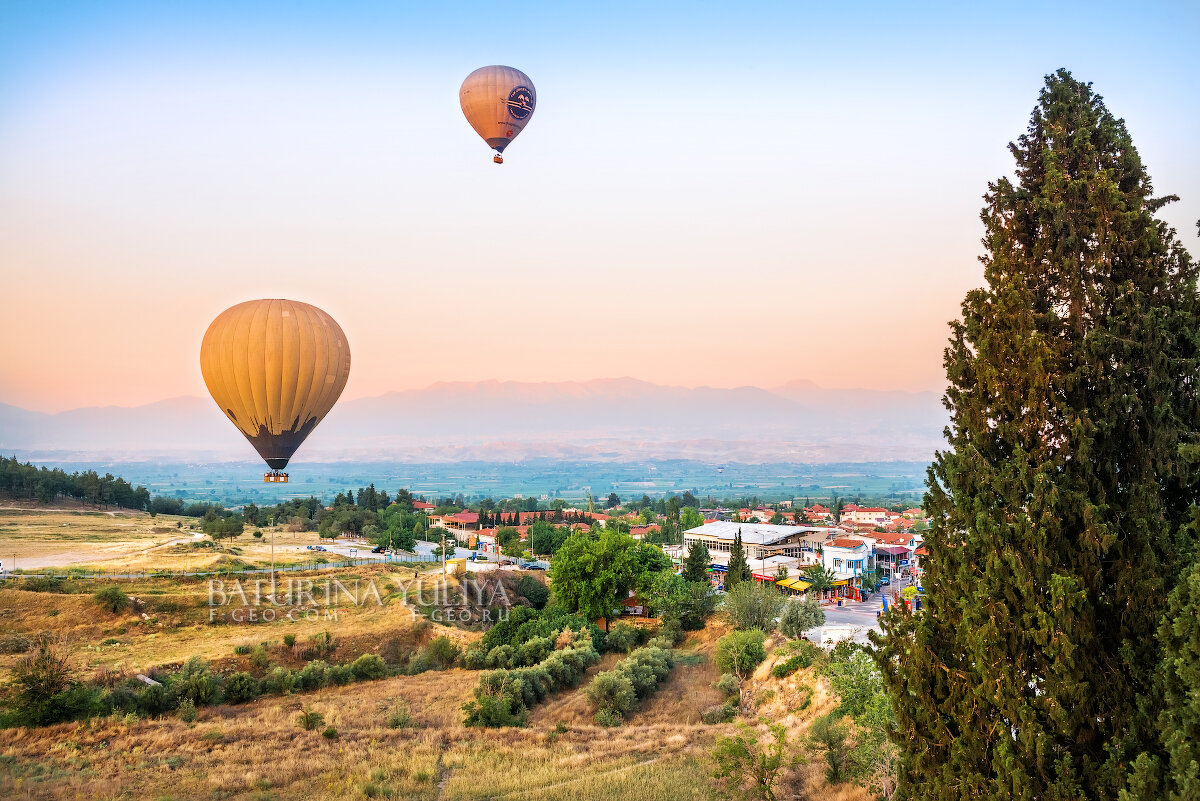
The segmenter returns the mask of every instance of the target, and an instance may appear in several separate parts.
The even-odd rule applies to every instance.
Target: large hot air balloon
[[[502,152],[522,130],[531,118],[536,106],[536,91],[532,82],[526,74],[512,67],[495,65],[480,68],[468,75],[460,89],[460,105],[466,118],[473,128],[497,154],[494,158],[495,164],[503,163]]]
[[[288,481],[287,473],[281,472],[302,442],[335,404],[347,381],[350,368],[350,353],[346,337],[337,322],[322,310],[301,302],[279,299],[245,301],[224,311],[211,323],[203,338],[200,356],[202,376],[215,402],[252,444],[272,470],[264,475],[264,481]]]

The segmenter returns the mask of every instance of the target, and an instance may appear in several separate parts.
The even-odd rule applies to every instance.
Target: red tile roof
[[[856,548],[865,544],[863,540],[842,538],[832,540],[829,544],[835,547],[848,548]]]

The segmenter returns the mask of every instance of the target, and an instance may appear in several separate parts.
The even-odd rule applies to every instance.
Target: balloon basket
[[[269,483],[288,483],[290,477],[284,472],[272,471],[264,474],[264,482]]]
[[[493,159],[494,163],[498,164],[502,164],[503,163],[503,159],[501,155],[496,155]]]

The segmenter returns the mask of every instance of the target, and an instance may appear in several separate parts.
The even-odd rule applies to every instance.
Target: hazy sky
[[[827,386],[940,389],[946,328],[966,290],[981,283],[979,197],[1012,163],[1004,145],[1023,131],[1045,74],[1062,65],[1091,82],[1128,125],[1160,192],[1183,196],[1164,214],[1198,256],[1194,222],[1200,215],[1200,4],[1002,3],[989,12],[961,3],[921,7],[829,3],[709,4],[222,3],[4,2],[0,4],[0,402],[49,411],[88,405],[132,405],[204,390],[198,365],[199,342],[210,320],[236,301],[283,296],[320,305],[346,329],[354,359],[346,399],[456,379],[562,380],[628,375],[664,383],[769,386],[802,376]],[[537,84],[538,110],[499,168],[460,114],[456,90],[471,69],[494,62],[519,67]]]

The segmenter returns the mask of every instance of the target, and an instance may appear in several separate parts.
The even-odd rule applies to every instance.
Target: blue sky
[[[1127,123],[1160,192],[1183,196],[1163,213],[1196,253],[1195,220],[1200,217],[1200,55],[1200,4],[951,4],[910,7],[875,4],[700,4],[102,3],[7,2],[0,6],[0,269],[9,288],[0,340],[0,401],[46,409],[203,393],[194,356],[207,322],[228,305],[253,297],[284,296],[317,303],[341,321],[356,354],[347,398],[453,379],[558,380],[627,375],[670,383],[767,386],[803,376],[829,386],[942,387],[941,351],[963,292],[981,282],[978,212],[987,183],[1012,168],[1005,145],[1023,131],[1045,74],[1063,65],[1092,83]],[[527,71],[538,87],[538,111],[499,169],[459,114],[456,88],[468,71],[493,62]],[[17,346],[19,330],[64,317],[95,336]],[[116,365],[102,355],[107,341],[129,342],[140,358]]]

